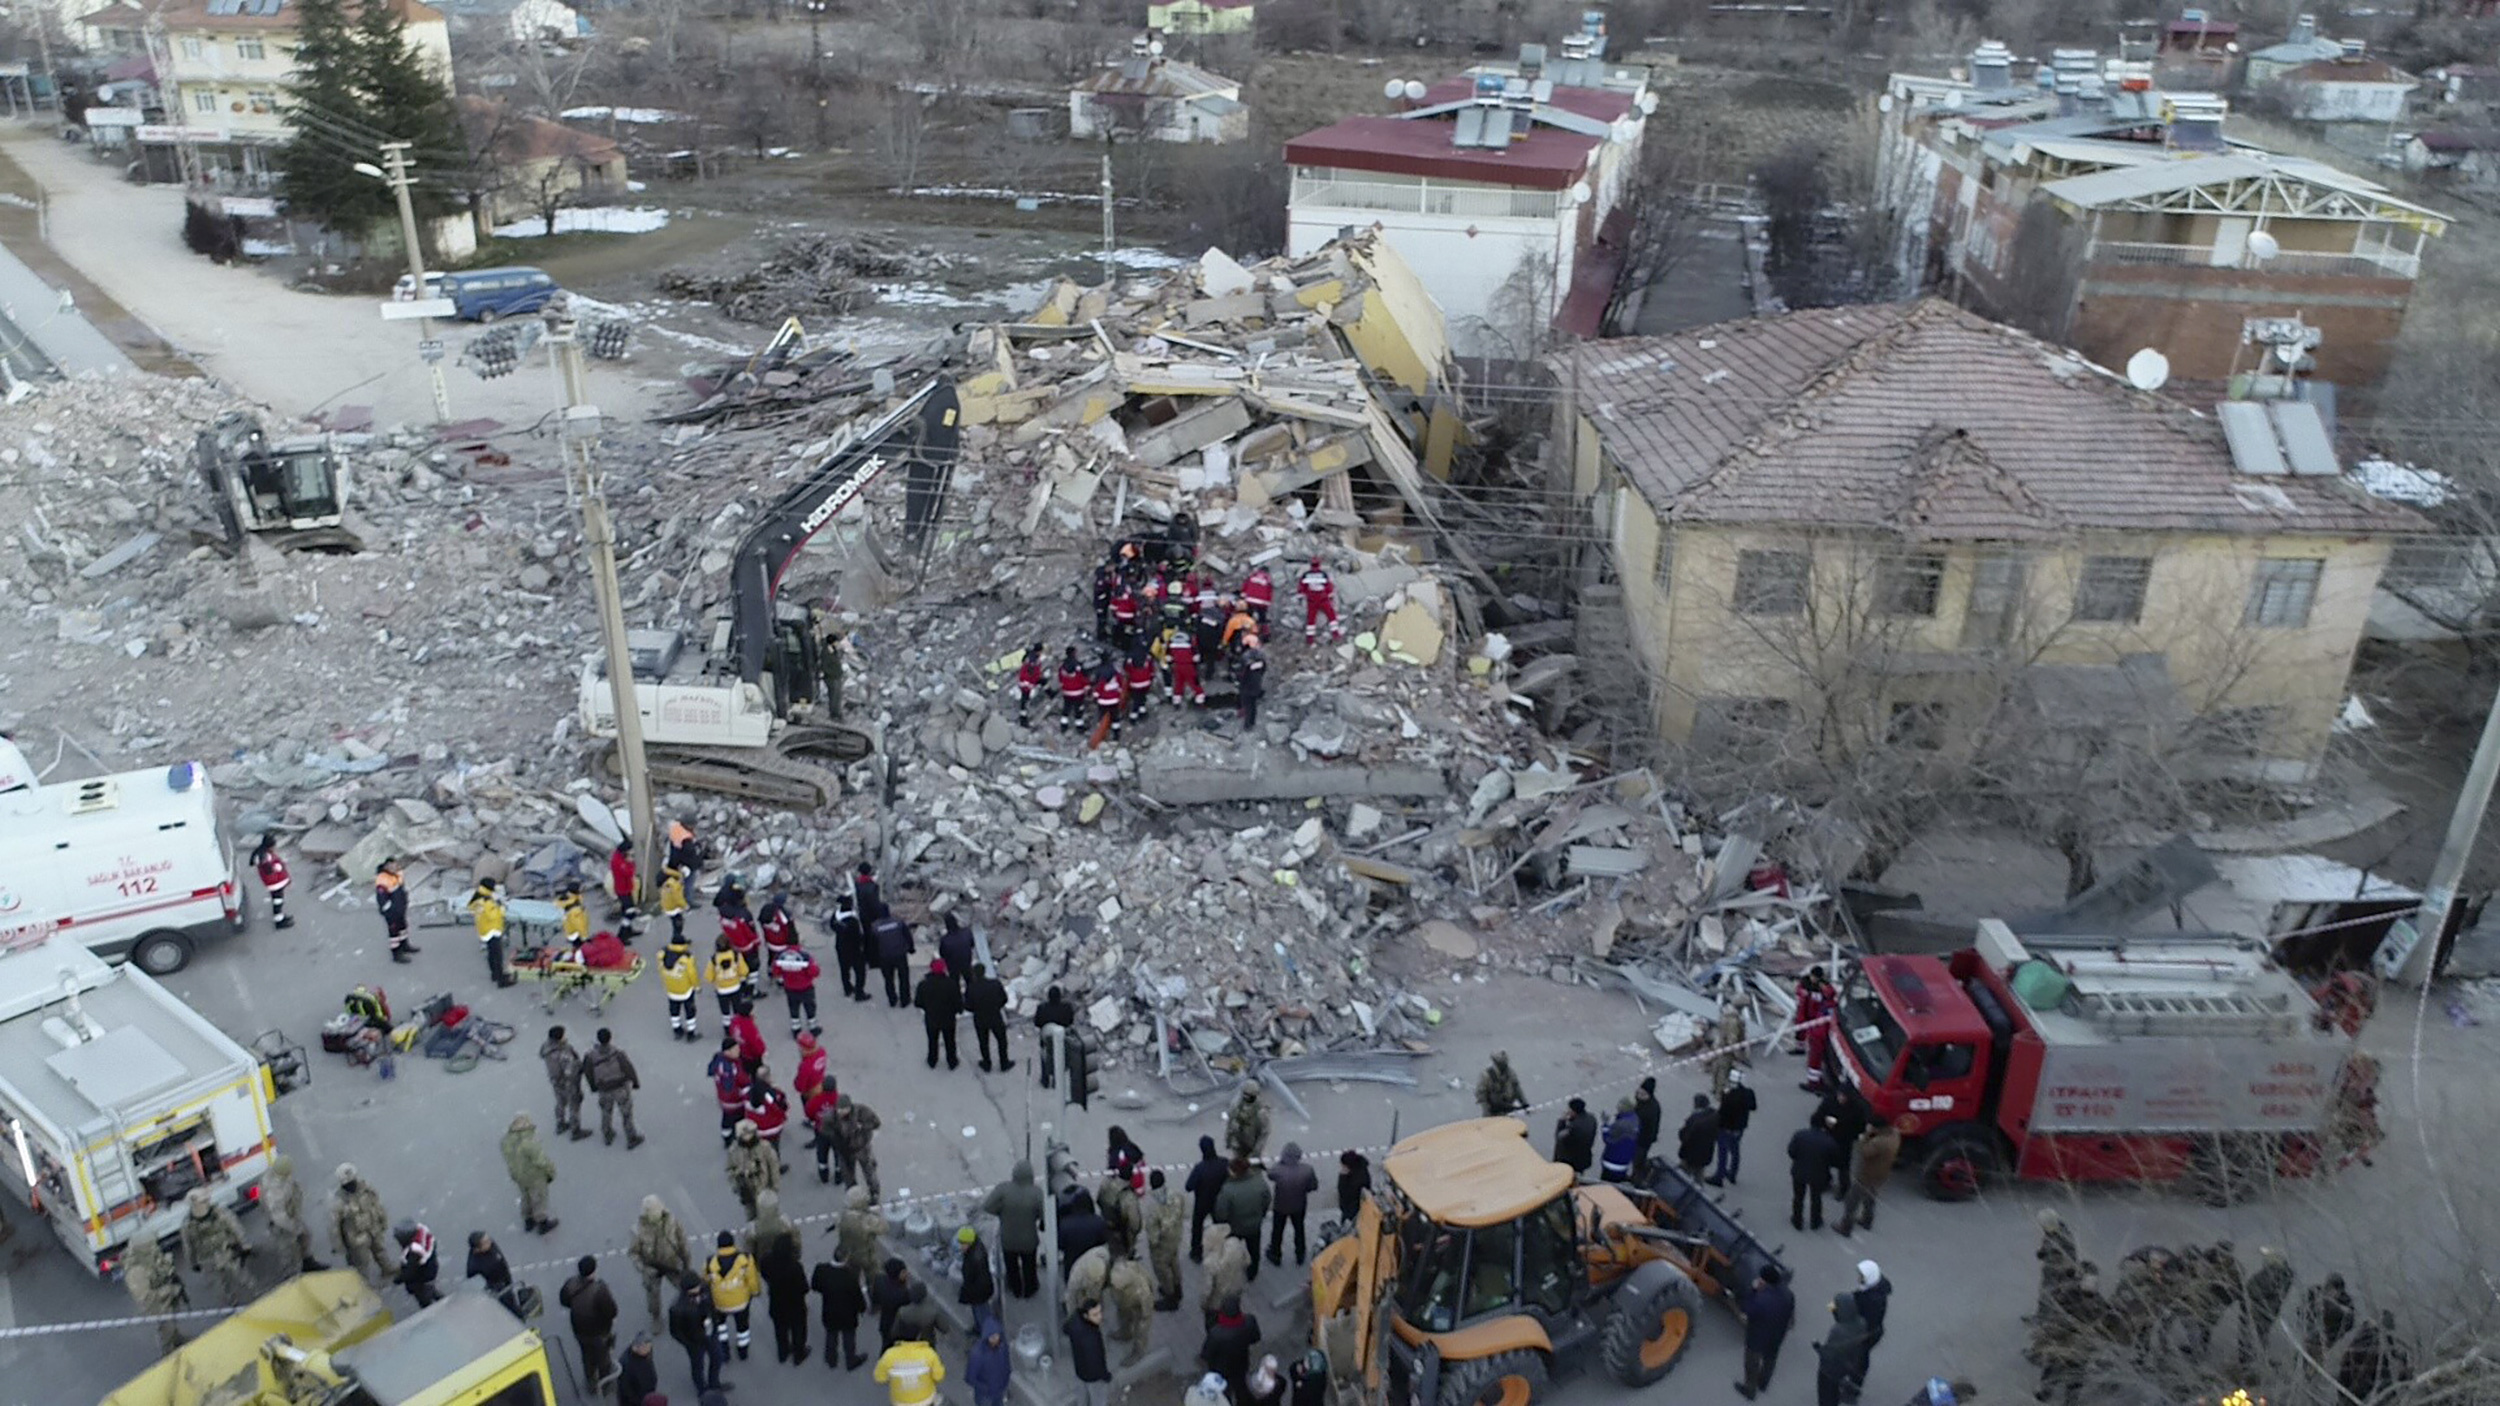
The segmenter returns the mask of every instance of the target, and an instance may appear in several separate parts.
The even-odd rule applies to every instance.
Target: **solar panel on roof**
[[[2216,411],[2236,468],[2243,473],[2264,476],[2283,476],[2288,469],[2264,402],[2228,401],[2217,404]]]
[[[2273,427],[2293,474],[2303,476],[2333,476],[2339,472],[2336,454],[2317,406],[2304,401],[2278,401],[2267,403]]]
[[[206,12],[211,16],[241,14],[241,0],[209,0]]]
[[[1506,149],[1512,137],[1516,114],[1507,109],[1486,110],[1486,121],[1481,145],[1489,149]]]
[[[1490,109],[1470,107],[1458,112],[1454,136],[1454,145],[1463,148],[1481,146],[1485,121]]]

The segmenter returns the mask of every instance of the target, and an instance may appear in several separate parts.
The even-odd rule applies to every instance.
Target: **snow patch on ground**
[[[555,233],[592,232],[628,234],[648,233],[664,227],[669,221],[669,211],[656,207],[601,206],[559,209],[556,214]],[[540,236],[547,232],[545,222],[536,216],[495,227],[494,233],[500,237],[526,238]]]
[[[610,120],[632,124],[657,124],[692,120],[688,115],[667,109],[638,107],[612,107],[603,105],[578,107],[563,110],[559,115],[565,119],[578,120]]]

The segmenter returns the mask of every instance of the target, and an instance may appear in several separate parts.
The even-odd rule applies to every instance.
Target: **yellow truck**
[[[539,1336],[492,1298],[473,1291],[457,1292],[397,1323],[377,1295],[354,1271],[338,1270],[299,1276],[239,1310],[105,1398],[100,1406],[554,1406],[556,1398],[548,1357]]]

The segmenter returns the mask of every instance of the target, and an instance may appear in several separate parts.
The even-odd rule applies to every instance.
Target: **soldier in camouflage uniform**
[[[591,1136],[581,1122],[584,1083],[582,1056],[568,1043],[565,1027],[553,1026],[539,1052],[556,1104],[556,1131],[579,1141]]]
[[[2079,1258],[2075,1238],[2056,1211],[2043,1208],[2036,1218],[2041,1229],[2041,1239],[2036,1254],[2040,1269],[2034,1321],[2049,1315],[2056,1291],[2079,1273]]]
[[[295,1178],[292,1157],[281,1154],[272,1159],[261,1183],[261,1203],[268,1214],[272,1231],[272,1245],[282,1257],[296,1262],[301,1272],[315,1272],[325,1267],[312,1254],[313,1233],[305,1215],[304,1192]]]
[[[1160,1170],[1150,1173],[1150,1186],[1146,1201],[1146,1243],[1158,1294],[1156,1311],[1174,1311],[1182,1304],[1182,1292],[1179,1259],[1188,1224],[1189,1204],[1181,1194],[1166,1184],[1164,1173]]]
[[[873,1144],[874,1133],[881,1127],[881,1120],[873,1110],[853,1097],[843,1095],[836,1114],[846,1183],[855,1178],[864,1185],[872,1202],[882,1199]]]
[[[1249,1248],[1221,1225],[1209,1227],[1206,1245],[1206,1282],[1201,1302],[1204,1319],[1211,1327],[1218,1307],[1229,1298],[1238,1298],[1248,1287],[1251,1258]]]
[[[692,1268],[688,1238],[680,1222],[656,1194],[644,1197],[627,1253],[640,1274],[645,1289],[648,1311],[655,1327],[663,1323],[662,1284],[673,1286]]]
[[[733,1139],[727,1153],[727,1171],[734,1190],[748,1218],[752,1219],[757,1213],[757,1194],[763,1190],[778,1190],[780,1165],[776,1151],[761,1139],[758,1127],[752,1120],[740,1119],[735,1126]]]
[[[1502,1116],[1527,1107],[1528,1103],[1506,1053],[1497,1051],[1492,1056],[1488,1068],[1480,1077],[1475,1094],[1481,1113],[1487,1117]]]
[[[191,1190],[187,1199],[188,1212],[179,1232],[184,1255],[192,1272],[206,1272],[216,1279],[226,1304],[238,1305],[251,1297],[252,1283],[244,1261],[249,1248],[242,1226],[230,1210],[218,1205],[208,1188]]]
[[[1117,1339],[1128,1344],[1128,1351],[1121,1360],[1123,1365],[1134,1364],[1145,1355],[1151,1335],[1153,1311],[1153,1283],[1144,1266],[1135,1259],[1121,1259],[1112,1264],[1107,1283],[1107,1298],[1118,1310]]]
[[[1711,1078],[1713,1099],[1725,1095],[1732,1074],[1744,1060],[1746,1051],[1746,1026],[1742,1011],[1734,1001],[1723,998],[1713,1036],[1713,1048],[1707,1063]]]
[[[2111,1345],[2119,1325],[2112,1307],[2096,1288],[2096,1266],[2080,1263],[2073,1275],[2060,1281],[2035,1319],[2028,1356],[2042,1373],[2038,1399],[2056,1406],[2070,1400],[2083,1383],[2094,1358]]]
[[[377,1290],[392,1281],[401,1257],[395,1248],[387,1248],[390,1219],[377,1193],[361,1181],[353,1164],[340,1164],[336,1174],[338,1186],[332,1202],[331,1229],[342,1259],[360,1271]]]
[[[866,1187],[852,1187],[847,1196],[847,1207],[837,1219],[836,1233],[841,1259],[852,1265],[877,1265],[885,1258],[881,1240],[888,1228],[886,1220],[875,1208],[873,1196]]]
[[[1115,1173],[1104,1177],[1097,1191],[1096,1206],[1105,1222],[1112,1258],[1133,1259],[1142,1249],[1144,1220],[1142,1204],[1131,1182],[1126,1176]]]
[[[2243,1313],[2238,1361],[2243,1373],[2268,1359],[2269,1342],[2296,1278],[2282,1250],[2269,1246],[2259,1248],[2260,1267],[2247,1277],[2240,1300]]]
[[[188,1292],[173,1262],[153,1236],[143,1236],[128,1244],[123,1263],[124,1284],[141,1313],[149,1315],[167,1315],[189,1309]],[[170,1354],[187,1341],[177,1324],[169,1320],[156,1323],[161,1354]]]
[[[520,1194],[525,1230],[542,1234],[553,1230],[559,1222],[547,1214],[548,1190],[557,1173],[552,1161],[536,1137],[534,1122],[525,1114],[516,1114],[501,1141],[501,1153],[509,1174]]]
[[[1070,1269],[1064,1294],[1065,1303],[1079,1307],[1103,1299],[1113,1261],[1107,1246],[1098,1245],[1077,1256]]]
[[[1235,1157],[1257,1161],[1269,1135],[1271,1120],[1254,1084],[1243,1088],[1227,1117],[1225,1131],[1226,1148]]]

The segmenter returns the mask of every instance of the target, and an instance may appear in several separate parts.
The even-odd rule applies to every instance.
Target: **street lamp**
[[[822,151],[826,142],[826,105],[821,69],[822,53],[821,24],[830,0],[803,0],[810,17],[811,37],[811,61],[809,73],[809,86],[814,97],[813,142],[818,151]]]

